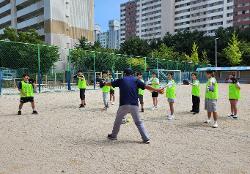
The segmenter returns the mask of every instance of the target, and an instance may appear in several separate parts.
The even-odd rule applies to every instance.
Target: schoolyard
[[[190,114],[191,104],[190,86],[178,86],[177,93],[175,120],[169,122],[166,118],[168,106],[165,95],[159,95],[159,108],[154,111],[150,110],[152,103],[149,91],[145,95],[145,112],[141,116],[151,137],[151,145],[142,144],[137,129],[133,123],[123,124],[117,141],[110,141],[106,139],[107,134],[111,132],[118,104],[119,89],[116,89],[117,103],[106,112],[102,112],[102,94],[100,90],[90,90],[86,92],[87,107],[83,109],[78,109],[79,99],[79,92],[47,93],[34,95],[39,115],[31,115],[30,103],[25,105],[22,116],[16,116],[19,99],[19,95],[6,95],[0,96],[0,174],[55,174],[59,173],[78,174],[135,174],[201,173],[214,173],[237,174],[250,173],[250,85],[242,85],[242,98],[239,103],[239,121],[227,118],[230,108],[227,95],[227,84],[219,84],[220,98],[218,102],[219,128],[214,129],[202,122],[207,118],[204,109],[204,85],[202,86],[201,107],[201,112],[197,115]]]

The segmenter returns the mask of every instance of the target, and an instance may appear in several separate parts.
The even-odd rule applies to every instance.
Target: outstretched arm
[[[152,88],[151,86],[147,85],[146,84],[145,89],[146,89],[150,91],[153,91],[161,93],[163,92],[164,88],[158,89]]]

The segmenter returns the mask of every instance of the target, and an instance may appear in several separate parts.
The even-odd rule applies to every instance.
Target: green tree
[[[240,49],[242,53],[242,57],[243,61],[242,63],[245,65],[248,65],[249,67],[250,63],[250,42],[242,42],[240,45]]]
[[[239,41],[237,36],[235,32],[232,35],[232,37],[229,43],[228,44],[228,45],[223,51],[227,59],[230,63],[232,65],[239,65],[242,61],[242,54],[239,47],[240,45],[240,41]]]
[[[153,57],[161,59],[171,60],[175,60],[179,58],[180,58],[180,56],[178,52],[175,52],[173,48],[169,47],[168,48],[165,44],[161,44],[159,49],[154,51],[153,52]]]
[[[197,64],[198,62],[199,64],[199,57],[198,50],[198,46],[194,41],[192,48],[192,50],[190,58],[191,61]]]
[[[150,54],[151,52],[151,50],[148,43],[146,42],[148,41],[143,40],[138,37],[133,37],[127,40],[123,43],[121,44],[120,53],[129,55],[138,56],[146,56]]]
[[[26,32],[18,32],[17,30],[10,28],[6,28],[0,38],[7,41],[0,41],[0,67],[3,67],[15,69],[23,68],[28,69],[30,73],[34,73],[38,71],[38,43],[40,49],[41,71],[46,74],[54,64],[59,58],[58,48],[54,46],[45,45],[41,39],[41,37],[37,34],[35,30],[29,30]]]

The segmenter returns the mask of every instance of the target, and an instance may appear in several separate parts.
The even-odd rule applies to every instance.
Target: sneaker
[[[146,144],[150,144],[150,140],[143,140],[143,143]]]
[[[152,110],[155,110],[155,106],[154,107],[153,105]]]
[[[232,114],[229,114],[228,117],[231,118],[235,115]]]
[[[110,140],[117,140],[117,137],[113,137],[112,134],[108,134],[107,138]]]
[[[204,121],[204,123],[208,124],[212,121],[211,120],[208,120]]]
[[[158,109],[158,106],[154,106],[155,109]]]
[[[168,115],[168,120],[173,120],[174,119],[174,115]]]
[[[190,110],[190,112],[195,112],[192,110]]]
[[[79,108],[84,108],[85,106],[86,105],[80,104]]]
[[[233,115],[232,118],[234,119],[238,119],[238,116],[237,115]]]
[[[142,107],[141,112],[144,112],[144,109]]]
[[[113,103],[112,101],[111,105],[115,105],[114,101]]]
[[[193,112],[193,115],[199,114],[199,112]]]
[[[211,127],[215,128],[218,128],[218,123],[216,122],[213,123],[215,124]]]
[[[17,115],[21,115],[21,110],[20,112],[19,110]]]
[[[38,114],[38,112],[34,110],[32,113],[32,114],[36,114],[34,115]]]

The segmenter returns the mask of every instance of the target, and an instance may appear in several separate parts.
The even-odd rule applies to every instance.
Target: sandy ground
[[[191,105],[190,100],[190,86],[179,86],[177,91],[176,116],[175,121],[167,121],[166,116],[168,107],[164,94],[159,97],[160,109],[153,111],[149,110],[152,102],[149,91],[145,95],[146,112],[141,114],[151,138],[151,145],[142,144],[138,131],[133,123],[123,125],[120,132],[118,141],[112,142],[106,139],[107,134],[110,133],[118,106],[118,102],[106,112],[101,112],[102,104],[101,91],[87,91],[87,108],[78,110],[79,98],[77,92],[39,94],[35,96],[39,115],[35,116],[30,114],[31,110],[29,104],[25,105],[22,116],[17,116],[16,114],[19,97],[16,95],[0,96],[0,174],[52,174],[56,173],[83,174],[118,174],[123,173],[150,174],[157,173],[161,174],[170,173],[224,173],[228,174],[250,173],[250,85],[242,85],[242,98],[240,102],[239,120],[233,120],[226,117],[229,112],[229,103],[227,99],[227,85],[220,84],[220,98],[218,103],[219,121],[219,129],[214,129],[202,123],[207,118],[204,109],[204,95],[202,95],[201,114],[193,116],[189,112]],[[118,89],[116,94],[118,98]]]

